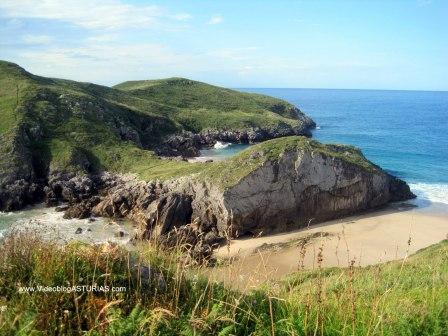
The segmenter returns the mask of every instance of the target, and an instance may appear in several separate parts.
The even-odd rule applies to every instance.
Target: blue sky
[[[186,1],[84,0],[0,0],[0,58],[18,63],[33,73],[110,85],[127,80],[181,76],[231,87],[286,87],[448,90],[448,0],[371,1]]]

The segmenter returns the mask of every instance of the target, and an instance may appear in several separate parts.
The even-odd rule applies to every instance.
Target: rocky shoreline
[[[245,235],[257,235],[296,229],[307,225],[353,214],[368,209],[374,209],[390,202],[405,200],[415,197],[405,183],[371,164],[365,166],[349,162],[339,154],[363,157],[361,153],[348,146],[336,146],[331,156],[313,148],[288,148],[277,158],[266,159],[236,183],[224,188],[212,180],[189,176],[162,182],[158,181],[145,182],[132,175],[123,175],[104,173],[88,176],[56,172],[51,175],[46,186],[41,189],[41,199],[50,207],[62,202],[68,203],[64,218],[86,218],[98,216],[113,218],[128,218],[138,225],[137,239],[154,239],[168,246],[182,243],[195,259],[208,259],[213,250],[227,239]],[[263,144],[251,148],[252,152],[247,160],[247,165],[252,160],[257,162],[263,154]]]
[[[14,64],[0,61],[0,79],[5,88],[4,102],[10,104],[6,112],[11,122],[0,134],[0,211],[12,211],[41,202],[51,207],[67,202],[68,208],[62,208],[65,218],[87,218],[94,216],[132,219],[139,227],[138,239],[154,239],[167,245],[183,242],[195,259],[207,258],[215,246],[226,239],[246,235],[256,235],[295,229],[308,224],[344,216],[392,202],[414,197],[406,183],[390,175],[366,159],[359,150],[349,146],[324,145],[309,139],[316,123],[292,104],[272,97],[239,92],[185,79],[169,79],[153,82],[127,82],[114,88],[35,76]],[[222,162],[202,163],[183,162],[185,158],[198,156],[201,148],[213,146],[217,141],[256,144],[239,154]],[[177,157],[179,162],[161,159]]]
[[[190,158],[200,156],[200,149],[212,147],[218,141],[237,144],[252,144],[261,142],[272,139],[288,136],[302,136],[311,137],[311,130],[316,128],[316,123],[297,108],[294,111],[300,124],[295,128],[285,124],[281,127],[273,128],[267,128],[253,127],[240,130],[226,130],[208,129],[204,130],[199,133],[195,133],[186,131],[166,137],[154,151],[161,156],[178,156]]]

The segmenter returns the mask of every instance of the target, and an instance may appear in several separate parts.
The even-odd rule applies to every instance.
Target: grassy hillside
[[[158,104],[140,100],[109,88],[86,83],[80,83],[71,81],[45,78],[31,75],[16,65],[0,61],[0,85],[5,88],[0,99],[1,107],[1,135],[2,141],[0,151],[6,154],[0,158],[0,173],[7,174],[17,169],[18,165],[10,165],[10,158],[19,155],[22,160],[29,162],[27,175],[37,174],[45,175],[49,169],[60,169],[87,172],[94,169],[108,168],[108,161],[120,165],[120,159],[113,161],[113,153],[129,148],[133,150],[148,148],[166,134],[170,134],[181,129],[179,125],[160,114],[160,110],[167,108]],[[154,156],[151,152],[141,150],[149,159]]]
[[[296,109],[291,105],[276,99],[258,95],[246,94],[187,80],[176,79],[145,82],[150,83],[156,88],[155,93],[148,97],[146,88],[136,93],[130,88],[135,88],[136,82],[119,85],[120,90],[99,85],[35,76],[16,65],[8,62],[0,61],[0,161],[0,180],[22,178],[27,179],[45,177],[49,171],[58,170],[82,172],[86,173],[97,170],[105,170],[136,173],[146,179],[165,178],[188,174],[198,170],[199,165],[161,160],[155,155],[153,150],[165,136],[187,129],[194,130],[225,127],[239,129],[250,126],[277,127],[296,127],[300,122],[295,114]]]
[[[284,101],[264,95],[245,93],[183,78],[168,78],[170,79],[139,81],[131,81],[116,85],[114,88],[130,93],[137,97],[165,104],[179,108],[170,111],[170,117],[182,124],[186,129],[196,132],[209,128],[226,129],[243,129],[249,127],[273,128],[281,126],[298,127],[301,122],[297,120],[297,115],[303,115],[296,107]]]
[[[25,144],[26,140],[23,137],[23,131],[21,126],[26,118],[27,103],[36,93],[36,81],[31,74],[13,64],[5,62],[0,62],[0,182],[7,177],[12,179],[25,178],[30,176],[32,170],[29,149]]]
[[[302,270],[281,281],[265,284],[253,292],[241,293],[203,278],[196,267],[190,266],[174,252],[167,252],[154,245],[142,246],[132,252],[113,246],[89,246],[78,244],[63,246],[43,242],[30,233],[9,235],[0,245],[0,304],[3,308],[0,314],[0,335],[233,335],[448,335],[448,240],[427,248],[405,260],[363,268],[355,267],[352,262],[345,268],[320,269],[319,252],[316,258],[317,269],[313,271]],[[22,288],[95,285],[99,290],[82,292],[40,291]]]

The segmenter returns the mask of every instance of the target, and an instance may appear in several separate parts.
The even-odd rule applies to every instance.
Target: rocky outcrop
[[[389,202],[405,200],[414,197],[406,183],[390,175],[364,158],[360,152],[352,147],[315,145],[312,141],[296,140],[301,144],[296,146],[294,138],[280,151],[274,147],[276,156],[272,154],[272,141],[269,145],[259,144],[243,157],[246,164],[253,166],[252,170],[228,185],[222,185],[221,177],[209,178],[205,175],[178,179],[162,183],[140,181],[131,176],[122,176],[103,174],[90,181],[73,177],[63,182],[59,179],[51,184],[51,191],[72,204],[65,215],[85,217],[92,215],[121,218],[127,217],[139,224],[141,238],[154,239],[169,246],[181,242],[189,246],[189,251],[198,258],[209,257],[214,247],[228,237],[284,231],[382,206]],[[225,164],[226,169],[237,171],[240,167],[234,165],[240,161],[236,158]],[[74,194],[83,196],[74,198]],[[96,190],[93,196],[91,190]]]
[[[24,125],[16,127],[9,132],[0,135],[0,210],[4,210],[9,211],[18,210],[29,204],[42,199],[42,184],[34,169],[32,153],[28,148],[31,141],[28,130]]]
[[[213,145],[217,140],[233,142],[255,142],[295,134],[308,134],[314,123],[298,109],[285,101],[265,96],[234,91],[184,79],[170,79],[153,82],[129,83],[119,86],[119,90],[98,85],[32,75],[16,64],[0,61],[0,106],[4,105],[0,141],[0,211],[17,210],[27,205],[42,201],[44,195],[48,205],[54,205],[61,199],[79,203],[92,194],[91,186],[84,184],[89,180],[85,176],[119,168],[128,172],[136,172],[127,160],[132,155],[148,158],[147,166],[139,171],[152,168],[156,159],[147,150],[172,157],[187,157],[198,156],[200,147]],[[57,171],[74,172],[86,180],[77,182],[69,176],[62,176]],[[72,215],[83,213],[79,207]],[[160,85],[155,93],[153,84]],[[196,135],[187,131],[195,130]]]
[[[241,130],[210,129],[206,129],[197,134],[185,131],[174,135],[169,136],[163,140],[161,144],[156,148],[156,152],[160,155],[167,156],[173,156],[194,157],[199,155],[199,150],[204,147],[211,147],[218,141],[233,143],[257,143],[272,139],[288,136],[300,135],[310,137],[312,128],[313,130],[316,126],[315,122],[295,107],[293,113],[298,120],[298,124],[295,128],[288,124],[284,124],[274,128],[249,127]]]
[[[406,183],[388,174],[377,167],[370,169],[349,162],[341,158],[330,156],[319,152],[298,149],[286,152],[277,160],[269,160],[246,176],[237,184],[225,190],[222,195],[222,201],[224,212],[217,217],[216,225],[220,232],[229,231],[234,235],[253,234],[295,229],[303,226],[352,214],[363,210],[376,208],[389,202],[409,199],[414,197]]]
[[[118,90],[87,83],[71,82],[34,76],[13,64],[0,62],[3,73],[0,82],[5,83],[0,99],[8,105],[14,101],[15,107],[4,111],[9,124],[3,127],[0,136],[0,210],[12,211],[42,201],[51,206],[65,204],[58,209],[65,212],[65,218],[88,218],[93,216],[128,217],[139,225],[141,238],[154,239],[170,247],[181,242],[195,259],[208,258],[214,247],[227,237],[287,230],[381,206],[387,203],[414,197],[406,183],[388,174],[365,159],[360,152],[351,147],[319,144],[299,135],[310,136],[315,123],[292,104],[270,97],[238,92],[184,79],[171,79],[147,83],[126,83]],[[178,158],[197,156],[201,148],[212,146],[218,141],[237,143],[258,143],[239,155],[223,162],[186,167],[187,163],[161,162],[145,151],[151,149],[159,154]],[[184,175],[180,178],[162,182],[145,182],[130,176],[105,173],[118,168],[136,172],[147,172],[156,167],[168,167],[166,176]],[[128,161],[134,156],[139,158],[141,166],[134,171]],[[229,112],[236,116],[232,121]],[[154,91],[154,85],[161,85]]]

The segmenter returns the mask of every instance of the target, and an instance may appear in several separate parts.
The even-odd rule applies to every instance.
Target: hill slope
[[[404,182],[394,178],[364,158],[359,151],[351,147],[319,144],[302,136],[290,136],[263,142],[224,162],[200,164],[162,158],[155,153],[162,151],[182,153],[223,138],[238,141],[262,140],[298,133],[311,121],[291,105],[269,97],[241,93],[187,80],[177,79],[123,84],[127,89],[141,87],[135,93],[92,84],[34,76],[16,65],[4,62],[0,66],[0,84],[5,88],[0,99],[2,103],[0,147],[0,210],[14,210],[41,200],[53,205],[61,201],[71,203],[65,216],[84,218],[93,215],[116,217],[129,217],[141,224],[145,237],[169,232],[173,228],[185,227],[196,219],[200,224],[195,231],[186,233],[210,253],[213,242],[202,243],[198,238],[210,234],[217,238],[261,231],[266,232],[296,228],[311,219],[321,221],[376,207],[392,201],[409,199],[414,196]],[[202,118],[203,128],[196,134],[187,131],[185,122],[179,117],[192,112],[205,110],[212,119]],[[212,120],[228,120],[225,130],[213,128]],[[141,181],[124,178],[116,173],[132,173]],[[248,122],[231,116],[244,114]],[[266,117],[266,125],[260,122]]]
[[[227,131],[248,132],[255,127],[262,127],[264,118],[272,133],[264,136],[270,137],[306,132],[312,123],[305,127],[297,116],[287,110],[294,111],[293,107],[287,103],[276,99],[247,94],[239,94],[234,91],[213,87],[206,99],[198,97],[194,88],[190,95],[187,90],[169,86],[159,87],[158,94],[153,97],[141,97],[131,92],[93,84],[35,76],[13,63],[0,61],[0,171],[0,199],[8,198],[9,205],[2,204],[0,208],[19,208],[38,196],[38,185],[45,182],[52,172],[92,173],[96,171],[139,172],[146,178],[151,179],[184,175],[196,170],[199,166],[185,163],[160,160],[155,153],[195,155],[200,146],[215,141],[215,137],[197,137],[192,141],[193,134],[184,132],[195,128],[188,125],[195,123],[188,114],[201,115],[202,111],[207,111],[208,118],[201,118],[201,129],[220,131],[215,128],[223,121]],[[232,97],[238,97],[229,114],[215,103],[219,96],[227,96],[229,91]],[[181,102],[184,97],[196,96],[195,104],[184,109]],[[279,113],[270,111],[259,102],[265,100],[279,108]],[[180,137],[180,141],[171,142],[173,138]],[[177,96],[175,103],[170,97]],[[200,86],[210,87],[201,82]],[[235,117],[236,110],[240,117]]]
[[[284,101],[264,95],[245,93],[183,78],[169,78],[160,80],[131,81],[116,85],[114,88],[130,93],[134,96],[147,100],[165,104],[179,108],[181,110],[170,110],[170,117],[182,124],[185,129],[198,133],[207,129],[232,130],[241,130],[245,128],[275,129],[276,128],[295,129],[295,134],[307,134],[308,129],[314,126],[314,122],[303,114],[298,108]]]

